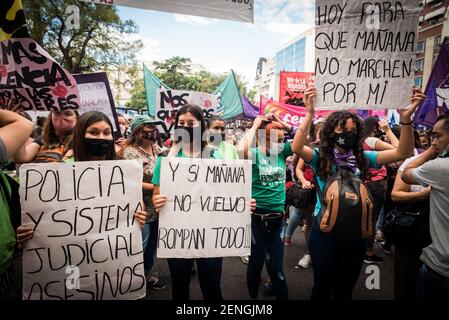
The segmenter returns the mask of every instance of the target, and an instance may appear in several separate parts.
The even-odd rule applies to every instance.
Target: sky
[[[120,18],[133,20],[139,25],[139,34],[132,36],[143,41],[144,47],[139,57],[140,61],[160,60],[176,56],[190,58],[193,63],[201,64],[209,71],[215,73],[229,72],[230,68],[244,77],[250,89],[254,83],[255,74],[258,61],[260,57],[270,58],[275,56],[276,51],[289,41],[314,25],[314,1],[300,0],[254,0],[255,4],[254,16],[255,24],[183,15],[117,6]]]

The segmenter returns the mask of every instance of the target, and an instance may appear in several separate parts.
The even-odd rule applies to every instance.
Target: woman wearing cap
[[[156,121],[145,115],[139,115],[134,118],[130,126],[131,134],[119,154],[125,159],[140,159],[143,163],[143,199],[148,216],[148,220],[143,229],[142,234],[144,257],[144,267],[148,284],[152,289],[161,289],[165,287],[155,275],[151,275],[150,271],[155,261],[157,245],[158,223],[158,216],[155,211],[151,200],[153,193],[153,185],[151,182],[157,157],[162,152],[157,143],[158,137],[158,131],[156,127]]]

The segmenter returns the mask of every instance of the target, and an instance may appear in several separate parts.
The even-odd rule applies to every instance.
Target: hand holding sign
[[[315,113],[314,106],[316,94],[316,90],[315,87],[310,87],[306,89],[304,93],[304,104],[306,108],[307,113],[312,114],[312,115]]]
[[[411,104],[407,107],[405,109],[399,110],[398,111],[400,115],[400,122],[403,123],[410,123],[412,115],[420,104],[424,100],[426,96],[419,90],[417,90],[413,95],[411,99]]]
[[[166,205],[167,201],[167,197],[163,195],[157,194],[156,193],[153,197],[153,204],[156,212],[159,213],[164,206]]]

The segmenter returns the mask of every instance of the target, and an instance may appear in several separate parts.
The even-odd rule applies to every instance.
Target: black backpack
[[[409,248],[417,248],[421,249],[431,244],[430,227],[429,217],[430,209],[429,199],[417,202],[406,204],[398,204],[390,211],[385,215],[383,232],[387,240],[393,244]]]
[[[373,236],[373,224],[374,226],[373,211],[374,203],[369,191],[365,185],[364,181],[350,171],[344,168],[337,168],[336,172],[328,179],[323,189],[318,191],[321,203],[321,209],[318,216],[319,228],[322,232],[344,238],[357,239],[367,239]]]
[[[303,189],[301,185],[300,185],[296,183],[294,185],[287,189],[286,194],[286,200],[285,205],[288,206],[292,206],[296,208],[301,208],[305,209],[307,205],[307,201],[309,198],[309,194],[308,190]]]

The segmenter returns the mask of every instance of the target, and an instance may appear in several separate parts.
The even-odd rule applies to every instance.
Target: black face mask
[[[194,127],[180,126],[175,129],[175,138],[177,142],[178,143],[182,142],[187,143],[192,143],[194,140],[194,132],[197,132],[195,131],[200,129],[196,127]],[[185,141],[183,140],[188,139]]]
[[[94,156],[103,156],[107,154],[110,150],[112,150],[113,141],[111,140],[99,139],[95,139],[85,138],[85,148],[87,153]]]
[[[211,144],[216,145],[218,146],[221,142],[225,141],[225,135],[224,133],[216,132],[209,131],[208,136],[208,140]]]
[[[339,133],[335,133],[334,140],[335,145],[347,150],[353,149],[356,144],[356,135],[351,131],[347,132]]]
[[[147,132],[143,134],[143,139],[147,139],[152,141],[156,141],[157,139],[157,132],[155,131],[151,132]]]

